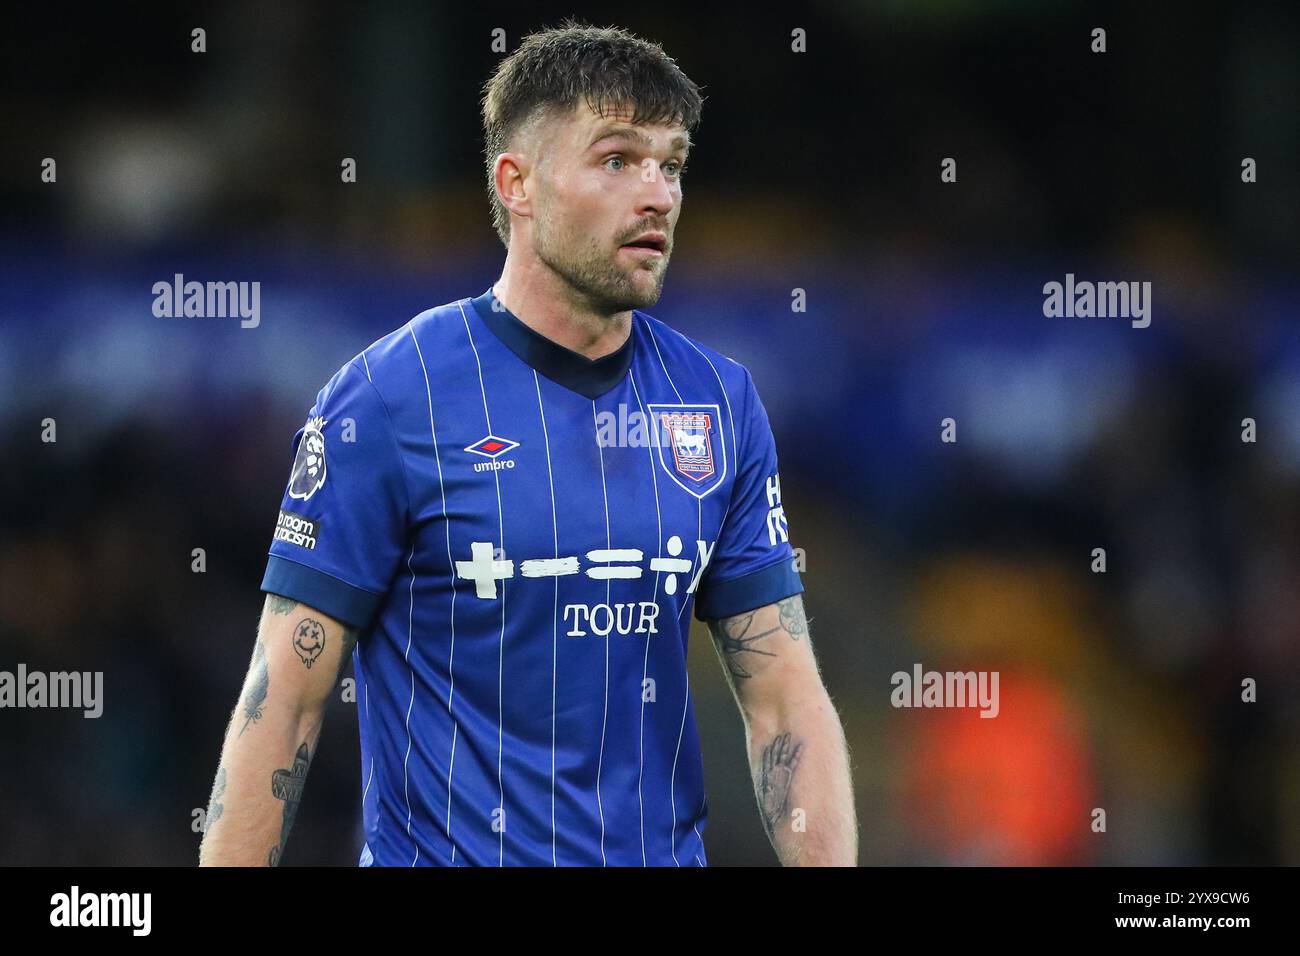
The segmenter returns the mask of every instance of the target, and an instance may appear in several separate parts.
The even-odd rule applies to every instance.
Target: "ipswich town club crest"
[[[326,477],[325,442],[323,431],[326,420],[320,417],[308,419],[299,443],[292,471],[288,493],[291,498],[304,500],[308,499],[324,484]]]
[[[726,475],[726,443],[718,433],[721,420],[718,405],[692,405],[648,404],[648,408],[654,422],[654,437],[661,465],[678,485],[697,498],[702,498],[719,486]]]

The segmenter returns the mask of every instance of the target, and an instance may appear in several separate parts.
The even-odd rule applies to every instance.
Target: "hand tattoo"
[[[794,773],[800,761],[803,743],[795,743],[792,747],[790,734],[786,732],[777,736],[763,751],[761,768],[756,787],[763,822],[770,838],[774,839],[776,826],[786,817]]]

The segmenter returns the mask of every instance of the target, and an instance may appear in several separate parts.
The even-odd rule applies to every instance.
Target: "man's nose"
[[[659,165],[652,160],[646,160],[641,169],[641,187],[638,193],[638,213],[654,210],[666,215],[677,203],[669,182]]]

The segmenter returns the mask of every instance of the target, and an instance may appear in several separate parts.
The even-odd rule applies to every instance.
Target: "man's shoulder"
[[[421,311],[396,328],[372,342],[341,366],[322,390],[321,400],[326,400],[341,388],[347,395],[370,392],[370,402],[377,396],[391,418],[396,411],[414,403],[423,409],[425,401],[426,383],[439,381],[442,363],[449,361],[456,345],[464,342],[464,318],[461,310],[472,308],[471,299],[463,298]]]
[[[374,341],[359,353],[354,360],[374,383],[387,376],[381,374],[414,367],[427,369],[445,355],[448,335],[463,337],[465,310],[472,308],[471,298],[465,297],[421,311],[393,330]]]
[[[710,370],[732,396],[748,387],[751,378],[749,370],[740,362],[721,351],[640,310],[634,310],[651,349],[671,376],[674,367]]]

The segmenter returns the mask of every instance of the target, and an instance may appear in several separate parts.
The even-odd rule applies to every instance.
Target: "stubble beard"
[[[609,315],[653,306],[660,298],[668,260],[668,253],[657,263],[635,266],[630,270],[623,267],[603,249],[594,238],[574,241],[567,247],[576,251],[570,253],[553,242],[549,234],[542,232],[537,236],[536,253],[540,260],[567,283],[579,295],[586,298],[598,312]],[[648,275],[652,281],[633,281],[638,272]]]

